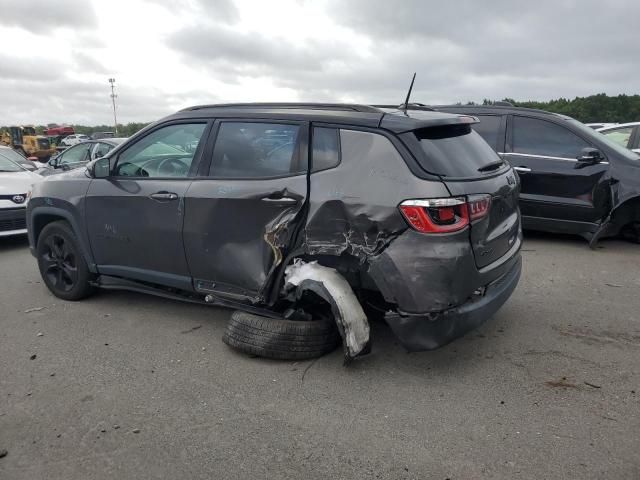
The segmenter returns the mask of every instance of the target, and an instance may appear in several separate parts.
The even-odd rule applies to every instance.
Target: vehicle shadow
[[[29,247],[28,238],[26,234],[22,235],[18,235],[6,237],[0,237],[0,252],[9,252],[13,250],[21,250]]]

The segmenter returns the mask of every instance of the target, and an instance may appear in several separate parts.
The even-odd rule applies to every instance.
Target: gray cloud
[[[508,97],[540,99],[607,92],[611,94],[636,92],[640,70],[632,52],[640,37],[637,21],[640,16],[640,4],[613,0],[605,5],[600,1],[543,0],[533,3],[498,0],[490,3],[472,0],[434,4],[420,0],[392,2],[387,0],[332,0],[326,10],[333,20],[369,40],[372,46],[373,56],[359,56],[351,53],[351,46],[331,37],[321,42],[293,43],[255,33],[244,32],[206,21],[180,30],[168,38],[168,45],[185,55],[192,62],[206,66],[210,75],[230,83],[236,82],[238,77],[269,78],[277,85],[294,89],[306,100],[334,100],[347,97],[369,102],[393,102],[401,100],[413,70],[418,72],[414,99],[433,103]]]
[[[93,28],[97,23],[97,17],[92,5],[83,0],[32,0],[26,1],[0,0],[0,24],[8,26],[16,26],[37,34],[45,34],[56,28],[63,27],[69,27],[79,30]]]

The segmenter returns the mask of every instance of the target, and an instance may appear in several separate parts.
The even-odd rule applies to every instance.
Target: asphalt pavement
[[[512,298],[486,325],[438,351],[408,354],[398,345],[386,324],[373,324],[373,353],[344,368],[340,350],[314,361],[290,362],[251,358],[232,350],[220,341],[230,311],[124,292],[102,292],[80,303],[64,302],[52,296],[43,285],[24,238],[0,239],[0,457],[0,479],[331,479],[640,479],[640,246],[616,240],[605,241],[594,252],[579,238],[536,234],[525,237],[523,278]]]

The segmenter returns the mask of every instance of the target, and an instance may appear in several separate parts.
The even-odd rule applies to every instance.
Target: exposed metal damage
[[[345,361],[348,361],[368,351],[370,339],[370,329],[367,317],[351,287],[344,277],[338,273],[335,269],[323,266],[314,261],[308,263],[298,260],[286,268],[285,275],[286,286],[296,287],[296,295],[299,299],[305,290],[311,290],[330,304],[339,330],[343,340]]]

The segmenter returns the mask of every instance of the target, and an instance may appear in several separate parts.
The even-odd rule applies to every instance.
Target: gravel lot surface
[[[24,238],[0,239],[0,452],[0,479],[291,479],[368,478],[401,479],[640,479],[640,246],[620,241],[606,241],[594,252],[579,238],[529,234],[525,240],[523,278],[513,297],[494,318],[478,330],[438,351],[408,354],[397,344],[386,324],[373,324],[373,353],[345,369],[340,350],[314,361],[287,362],[250,358],[231,350],[220,341],[229,310],[180,303],[126,292],[103,292],[80,303],[67,303],[53,297],[43,285]]]

